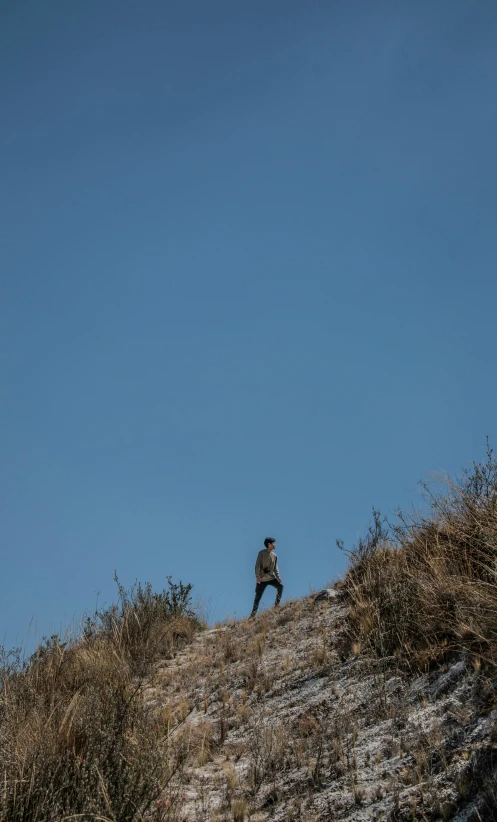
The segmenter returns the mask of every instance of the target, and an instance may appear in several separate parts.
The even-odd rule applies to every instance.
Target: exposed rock
[[[466,659],[461,659],[450,667],[448,671],[440,676],[433,684],[430,689],[432,696],[436,698],[448,692],[466,670],[468,664]]]
[[[330,588],[321,590],[318,594],[313,597],[313,603],[331,600],[335,599],[339,596],[339,592],[337,590]]]

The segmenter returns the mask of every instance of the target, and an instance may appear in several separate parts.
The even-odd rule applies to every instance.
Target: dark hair
[[[276,541],[275,538],[271,537],[264,539],[264,545],[266,548],[267,549],[268,544],[273,543]]]

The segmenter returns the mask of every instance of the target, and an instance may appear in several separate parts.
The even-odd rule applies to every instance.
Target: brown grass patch
[[[0,755],[1,767],[0,818],[6,822],[37,822],[80,815],[82,819],[104,818],[129,822],[143,817],[183,766],[186,749],[169,741],[172,708],[160,722],[145,707],[143,696],[145,685],[144,672],[165,642],[170,649],[183,646],[200,626],[188,607],[190,587],[170,584],[169,590],[155,595],[149,586],[136,586],[128,592],[121,588],[119,604],[87,621],[83,634],[68,644],[55,635],[42,643],[35,654],[26,662],[3,653],[3,665],[0,669]],[[172,796],[167,806],[170,810],[174,805]]]
[[[398,524],[391,526],[375,511],[367,535],[351,553],[351,565],[344,583],[350,606],[347,627],[351,641],[359,642],[382,657],[394,656],[422,668],[447,657],[455,651],[465,650],[493,665],[497,663],[497,461],[488,447],[486,463],[476,464],[457,481],[446,480],[443,493],[435,493],[424,485],[431,510],[426,515],[408,516],[400,513]]]

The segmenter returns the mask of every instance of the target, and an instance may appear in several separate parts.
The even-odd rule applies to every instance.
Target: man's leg
[[[256,583],[255,596],[252,611],[250,616],[253,617],[256,615],[260,601],[265,589],[269,583],[267,582]]]
[[[275,588],[277,593],[276,592],[275,606],[278,606],[280,603],[283,591],[283,587],[282,583],[277,581],[278,580],[272,579],[268,584]]]

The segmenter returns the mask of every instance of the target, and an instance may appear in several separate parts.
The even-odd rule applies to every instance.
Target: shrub
[[[185,585],[181,582],[173,584],[171,576],[167,577],[168,587],[158,592],[153,591],[151,583],[142,584],[137,582],[127,591],[119,581],[116,573],[114,578],[118,589],[118,602],[105,609],[97,610],[93,618],[87,618],[85,634],[90,641],[94,636],[104,636],[118,651],[126,656],[135,673],[142,674],[157,656],[171,656],[178,646],[191,640],[193,633],[202,626],[191,606],[191,595],[192,585]]]

